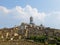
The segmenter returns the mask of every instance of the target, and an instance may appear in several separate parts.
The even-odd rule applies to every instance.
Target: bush
[[[60,42],[60,38],[56,38],[58,39],[56,40]]]
[[[33,40],[37,42],[41,42],[44,43],[44,41],[48,38],[45,36],[31,36],[29,39]]]

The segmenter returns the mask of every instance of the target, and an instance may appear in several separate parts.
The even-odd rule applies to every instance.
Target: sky
[[[33,22],[37,25],[43,24],[44,26],[54,28],[60,29],[60,0],[0,0],[0,28],[8,27],[12,27],[18,25],[19,25],[23,22],[27,23],[31,22],[29,20],[30,16],[32,16],[34,21]]]

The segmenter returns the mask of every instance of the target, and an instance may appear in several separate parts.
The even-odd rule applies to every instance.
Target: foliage
[[[60,42],[60,37],[53,37],[59,42]]]
[[[47,44],[50,45],[57,45],[55,44]]]
[[[44,36],[31,36],[29,39],[33,40],[37,42],[41,42],[44,43],[44,42],[47,38],[47,37],[43,35]]]
[[[59,41],[60,43],[60,38],[58,37],[57,36],[57,41]]]

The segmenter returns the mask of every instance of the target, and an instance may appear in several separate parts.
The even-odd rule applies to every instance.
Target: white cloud
[[[60,20],[60,11],[52,11],[54,12],[50,12],[48,15],[52,17],[54,18],[52,19],[56,18],[54,19]]]
[[[5,7],[1,6],[0,7],[0,11],[4,12],[5,13],[9,13],[11,11]]]
[[[13,25],[23,22],[29,22],[29,18],[31,15],[34,19],[34,22],[38,24],[42,22],[44,22],[44,24],[51,24],[50,25],[50,26],[54,24],[55,27],[57,24],[57,28],[59,23],[60,25],[60,11],[56,11],[48,13],[48,14],[44,12],[39,12],[37,8],[34,8],[29,5],[25,6],[27,7],[22,8],[21,6],[17,6],[11,9],[7,9],[7,7],[1,6],[0,7],[0,25],[4,25],[2,26],[6,25],[6,26],[10,24],[12,25],[15,24]],[[57,22],[56,23],[56,21],[57,21]],[[49,26],[49,25],[48,25],[48,26]]]
[[[55,11],[51,12],[45,15],[47,15],[45,18],[45,22],[43,23],[47,26],[48,26],[56,28],[60,28],[60,11]]]
[[[7,7],[0,6],[0,11],[4,13],[3,16],[5,15],[9,15],[10,17],[10,15],[14,17],[13,18],[17,19],[18,20],[27,21],[31,15],[34,19],[34,20],[38,20],[43,21],[46,15],[43,11],[42,13],[38,12],[39,11],[35,8],[33,8],[29,5],[27,5],[27,6],[23,8],[20,6],[15,6],[17,7],[10,9],[5,8]],[[12,14],[13,15],[11,15],[11,14]]]
[[[28,18],[31,16],[33,16],[35,18],[39,19],[41,22],[43,18],[44,21],[45,15],[46,17],[45,13],[41,12],[43,13],[37,12],[39,11],[35,8],[30,7],[32,6],[27,5],[26,7],[22,8],[20,6],[16,6],[17,13],[18,11],[20,14],[20,15],[16,17]]]

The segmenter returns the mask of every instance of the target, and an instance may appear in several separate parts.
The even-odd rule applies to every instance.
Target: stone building
[[[0,39],[5,39],[3,40],[7,39],[12,40],[17,38],[18,39],[25,38],[29,38],[31,36],[40,36],[44,35],[52,37],[53,36],[57,36],[58,37],[59,36],[60,38],[60,30],[59,29],[49,28],[51,27],[46,27],[41,24],[40,26],[35,25],[33,22],[33,17],[30,17],[30,24],[25,23],[21,23],[21,25],[15,27],[9,28],[4,28],[0,29]]]

